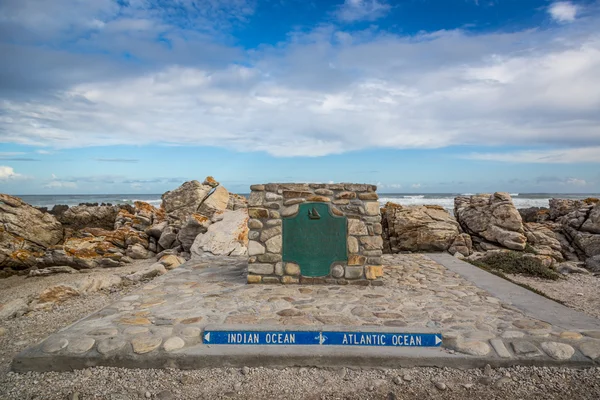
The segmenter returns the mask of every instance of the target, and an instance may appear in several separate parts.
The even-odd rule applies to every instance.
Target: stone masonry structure
[[[382,274],[381,259],[383,247],[381,217],[376,186],[367,184],[322,184],[273,183],[252,185],[248,203],[249,209],[248,283],[319,284],[329,284],[382,285]]]

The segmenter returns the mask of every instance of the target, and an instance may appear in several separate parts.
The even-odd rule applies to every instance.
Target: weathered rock
[[[535,253],[541,255],[550,256],[559,262],[563,261],[562,246],[550,224],[531,223],[525,223],[524,228],[527,241],[531,246]]]
[[[68,285],[57,285],[48,288],[42,291],[38,296],[37,303],[59,303],[64,301],[72,297],[81,295],[80,293],[75,287]]]
[[[588,258],[585,262],[585,265],[587,269],[593,272],[600,272],[600,255],[599,255]]]
[[[124,276],[125,279],[136,282],[139,281],[151,279],[157,276],[163,275],[163,274],[167,273],[167,270],[163,264],[159,263],[155,263],[150,266],[143,269],[135,272],[135,273]]]
[[[460,233],[462,234],[457,235],[448,250],[449,253],[455,255],[458,253],[465,257],[471,255],[473,251],[472,248],[472,241],[470,235],[464,233]]]
[[[159,246],[164,249],[170,249],[179,245],[176,243],[178,235],[176,228],[170,226],[164,229],[158,241]]]
[[[227,209],[235,211],[236,210],[249,207],[248,206],[248,200],[243,196],[237,194],[231,193],[229,193],[229,200],[227,205]]]
[[[164,265],[167,270],[170,270],[176,268],[186,261],[182,258],[175,255],[166,255],[162,257],[161,257],[159,261],[160,263]]]
[[[162,203],[170,222],[175,223],[181,223],[186,220],[187,216],[197,212],[202,203],[213,189],[212,186],[201,184],[198,181],[194,180],[186,182],[176,189],[172,191],[167,192],[162,195]]]
[[[581,267],[574,262],[564,262],[559,264],[556,268],[556,270],[560,273],[565,274],[578,273],[585,274],[589,274],[589,272],[586,268]]]
[[[177,239],[181,244],[184,251],[189,251],[197,236],[206,232],[211,224],[210,218],[204,215],[197,213],[193,213],[187,218],[186,222],[182,227],[177,235]]]
[[[109,230],[113,229],[117,216],[121,209],[121,206],[97,206],[79,205],[68,208],[65,212],[58,215],[57,219],[62,223],[64,227],[75,231],[85,228],[99,228]]]
[[[168,225],[168,221],[163,221],[149,227],[145,230],[145,233],[149,236],[154,238],[159,239],[162,234],[162,233]]]
[[[248,243],[248,229],[247,225],[248,217],[247,209],[240,209],[236,211],[224,211],[222,220],[209,226],[207,232],[197,236],[190,250],[193,258],[201,256],[205,252],[217,255],[241,255],[246,254]]]
[[[539,223],[544,222],[550,219],[550,209],[543,207],[530,207],[526,208],[518,209],[518,211],[521,216],[523,223]]]
[[[600,234],[600,203],[597,203],[590,211],[585,221],[581,226],[580,231],[587,232],[595,234]]]
[[[511,198],[508,193],[497,192],[492,195],[483,194],[474,196],[460,196],[455,198],[454,214],[463,230],[473,236],[479,237],[493,244],[498,244],[504,247],[515,250],[524,250],[527,238],[524,234],[524,229],[521,217],[519,213],[514,206]]]
[[[122,282],[121,276],[113,275],[99,275],[97,276],[87,276],[72,285],[79,293],[86,294],[92,293],[101,290],[119,286]]]
[[[32,270],[29,273],[27,277],[47,276],[55,274],[64,273],[72,274],[74,273],[78,273],[79,271],[75,269],[68,266],[53,266],[55,267],[50,267],[42,269]]]
[[[218,186],[210,193],[206,199],[202,202],[197,211],[201,214],[208,217],[212,217],[215,212],[222,211],[226,210],[229,200],[229,192],[222,186]]]
[[[554,198],[549,200],[549,212],[551,220],[555,220],[570,213],[579,209],[583,204],[583,202],[579,200],[563,199],[556,199]]]
[[[24,299],[20,298],[16,298],[6,303],[0,305],[0,320],[9,319],[9,318],[18,317],[22,315],[28,311],[28,304]]]
[[[131,258],[134,259],[146,259],[151,258],[155,255],[154,253],[150,251],[145,249],[142,245],[138,244],[137,244],[130,246],[127,248],[126,255]]]
[[[385,208],[385,216],[387,223],[389,239],[392,252],[396,253],[400,251],[443,251],[449,248],[459,233],[459,225],[446,210],[438,206],[404,206],[388,203]]]
[[[0,269],[7,267],[15,269],[25,269],[36,264],[36,258],[41,257],[46,248],[57,244],[63,239],[64,234],[62,225],[54,216],[43,212],[27,204],[18,198],[4,194],[0,194]]]

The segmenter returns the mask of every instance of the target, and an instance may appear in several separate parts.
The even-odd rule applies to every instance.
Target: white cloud
[[[270,47],[266,45],[245,53],[239,49],[218,47],[192,32],[181,42],[173,27],[146,10],[130,11],[126,18],[154,20],[155,33],[163,32],[172,41],[170,50],[129,25],[126,39],[107,27],[115,17],[110,10],[101,31],[81,42],[90,48],[131,53],[142,62],[118,64],[113,58],[52,51],[36,46],[19,49],[20,57],[5,57],[9,61],[0,65],[0,81],[12,83],[11,70],[29,78],[18,85],[15,94],[0,99],[0,142],[28,144],[55,148],[97,146],[162,144],[216,146],[241,151],[264,151],[277,156],[320,156],[370,148],[436,148],[459,145],[480,146],[513,145],[523,147],[545,146],[570,150],[600,148],[600,36],[597,18],[581,19],[578,24],[556,26],[553,30],[526,30],[521,32],[472,34],[459,30],[401,36],[369,29],[361,32],[343,31],[334,26],[321,26],[310,32],[290,35],[289,40]],[[471,154],[471,158],[513,160],[517,157],[542,158],[546,155],[533,151],[526,154]],[[566,162],[579,162],[593,157],[588,151],[584,158],[549,154]],[[241,20],[246,14],[242,5],[232,6]],[[31,27],[31,15],[20,16]],[[106,11],[89,13],[94,18]],[[370,2],[347,3],[363,6]],[[44,14],[39,17],[49,24]]]
[[[587,184],[586,180],[577,178],[568,178],[566,182],[564,182],[568,185],[581,186],[586,186]]]
[[[377,0],[345,0],[343,4],[337,9],[335,14],[338,19],[344,22],[352,22],[365,20],[368,21],[372,21],[380,18],[386,15],[390,11],[391,7],[385,0],[381,1]]]
[[[42,186],[45,187],[43,188],[49,189],[76,188],[77,184],[74,182],[66,181],[54,180]]]
[[[376,185],[377,186],[379,190],[388,189],[398,189],[402,188],[402,184],[396,183],[387,183],[377,182]]]
[[[552,18],[556,21],[560,23],[566,23],[575,21],[578,10],[578,7],[572,3],[567,1],[562,1],[553,3],[549,6],[548,11]]]
[[[6,166],[0,166],[0,181],[16,180],[17,179],[23,178],[23,175],[16,173],[12,167]]]
[[[415,189],[420,188],[423,186],[419,183],[414,183],[416,184],[412,184],[411,187],[411,188]]]
[[[568,164],[569,163],[600,163],[600,146],[593,146],[582,148],[570,148],[543,150],[530,150],[501,153],[471,153],[464,158],[477,160],[507,162],[514,163]]]
[[[36,150],[36,153],[44,155],[53,154],[49,151],[45,150]]]

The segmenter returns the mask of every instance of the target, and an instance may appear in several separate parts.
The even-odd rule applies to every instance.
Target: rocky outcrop
[[[227,207],[228,210],[236,210],[246,208],[248,207],[248,201],[246,197],[237,194],[231,193],[230,192]]]
[[[56,216],[59,222],[66,228],[75,231],[85,228],[100,228],[108,230],[113,229],[117,216],[121,209],[121,206],[97,206],[77,205],[69,208]],[[130,206],[129,210],[133,210]]]
[[[550,209],[543,207],[531,207],[527,208],[518,209],[518,211],[521,216],[523,222],[526,223],[532,222],[537,223],[548,221],[550,218]]]
[[[391,253],[397,253],[403,251],[425,252],[430,251],[447,251],[459,234],[459,224],[445,209],[439,206],[403,206],[391,203],[387,203],[383,210],[383,225],[386,229]]]
[[[38,261],[38,267],[61,266],[68,266],[78,269],[117,267],[129,262],[133,259],[143,259],[153,257],[156,252],[151,249],[156,240],[149,236],[145,231],[150,230],[155,222],[158,226],[164,219],[164,212],[144,202],[136,202],[133,209],[121,208],[112,224],[116,228],[112,230],[90,227],[74,232],[72,236],[67,238],[62,245],[52,246],[46,250],[45,254]]]
[[[206,233],[212,224],[219,223],[206,238],[215,237],[217,241],[214,245],[202,244],[207,251],[243,253],[245,249],[243,233],[237,244],[226,242],[225,231],[239,219],[240,212],[247,214],[247,202],[244,197],[230,193],[211,177],[207,177],[202,184],[197,181],[186,182],[180,187],[163,195],[163,205],[159,208],[144,202],[137,202],[132,206],[116,206],[101,204],[84,204],[72,207],[56,206],[48,213],[32,207],[12,196],[1,195],[0,202],[0,270],[3,275],[15,273],[14,270],[35,269],[54,267],[72,268],[76,270],[104,267],[117,267],[136,259],[146,259],[168,250],[173,254],[189,258],[192,245],[198,236]],[[33,275],[45,275],[40,272]]]
[[[486,250],[502,247],[514,250],[524,250],[527,239],[524,233],[524,228],[520,214],[515,207],[509,193],[498,192],[491,195],[483,194],[472,196],[458,196],[455,200],[454,214],[465,233],[470,233],[476,248]]]
[[[550,224],[532,223],[525,223],[524,226],[527,239],[527,243],[531,246],[531,250],[536,254],[540,255],[549,256],[559,262],[563,261],[562,246],[560,241],[556,232],[556,227]]]
[[[556,222],[560,224],[562,231],[571,245],[582,260],[600,255],[600,203],[581,201],[573,204],[569,212],[556,219]]]
[[[46,248],[61,243],[64,234],[62,225],[51,215],[43,212],[27,204],[18,198],[0,193],[0,269],[11,268],[16,270],[25,269],[35,265],[37,257],[41,256]]]
[[[209,253],[215,255],[231,255],[233,256],[246,254],[248,243],[248,229],[247,225],[248,217],[248,213],[246,209],[241,209],[234,211],[222,211],[216,215],[221,219],[208,227],[206,233],[200,234],[196,237],[191,247],[192,258],[196,258],[201,256],[205,253]]]
[[[197,213],[193,213],[188,217],[186,222],[178,232],[176,238],[185,252],[189,252],[192,245],[197,236],[206,232],[212,223],[211,219],[207,216]]]
[[[457,255],[457,253],[465,257],[467,257],[473,253],[473,246],[472,241],[470,235],[465,233],[461,233],[455,238],[452,244],[448,249],[448,252],[453,255]]]

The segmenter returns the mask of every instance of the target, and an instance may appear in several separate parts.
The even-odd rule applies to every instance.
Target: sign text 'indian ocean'
[[[203,337],[205,344],[250,345],[326,345],[349,346],[384,346],[407,347],[438,347],[442,344],[441,334],[362,332],[303,331],[235,331],[205,330]]]

